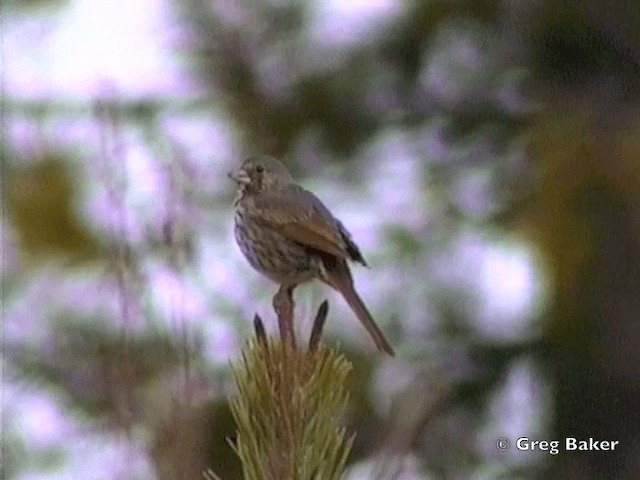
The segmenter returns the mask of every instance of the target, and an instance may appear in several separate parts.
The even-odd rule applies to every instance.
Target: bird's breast
[[[244,208],[236,208],[234,231],[237,243],[241,251],[253,268],[274,281],[280,283],[288,282],[293,278],[305,281],[318,276],[321,263],[320,258],[310,253],[307,248],[290,239],[277,230],[265,227],[245,205]]]

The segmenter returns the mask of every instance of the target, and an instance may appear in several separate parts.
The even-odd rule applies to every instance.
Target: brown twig
[[[324,300],[321,304],[317,312],[313,325],[312,331],[310,336],[309,345],[309,351],[312,351],[316,350],[322,338],[323,330],[326,320],[328,312],[329,305],[327,300]]]
[[[281,338],[282,340],[291,339],[291,344],[295,349],[295,339],[293,325],[293,311],[294,303],[292,299],[291,290],[285,290],[281,289],[274,298],[274,309],[277,315]],[[328,313],[329,305],[328,300],[324,300],[319,307],[315,317],[308,345],[308,350],[312,352],[316,350],[322,338],[324,327]],[[256,313],[254,317],[254,328],[258,343],[264,346],[268,346],[267,336],[263,321],[260,316]]]
[[[257,339],[260,344],[266,347],[268,345],[266,332],[262,320],[258,314],[256,313],[254,317],[254,326],[256,334]]]

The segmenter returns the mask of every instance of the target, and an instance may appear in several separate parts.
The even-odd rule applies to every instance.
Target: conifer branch
[[[345,429],[338,424],[343,415],[348,397],[345,387],[346,378],[352,367],[350,362],[342,355],[320,343],[322,330],[328,311],[328,304],[325,300],[319,309],[315,320],[308,351],[296,350],[289,337],[277,340],[267,339],[259,316],[255,316],[256,339],[251,340],[243,350],[241,359],[232,369],[239,395],[231,401],[231,408],[237,427],[237,438],[231,445],[242,461],[245,480],[337,480],[342,478],[354,436],[347,438]]]

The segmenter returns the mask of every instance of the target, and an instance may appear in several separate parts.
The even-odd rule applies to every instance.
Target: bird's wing
[[[351,257],[339,228],[339,223],[317,197],[308,191],[296,186],[291,186],[286,191],[270,192],[264,192],[254,198],[254,204],[259,213],[255,218],[268,227],[277,230],[290,239],[303,245],[323,251],[342,259],[350,259]]]

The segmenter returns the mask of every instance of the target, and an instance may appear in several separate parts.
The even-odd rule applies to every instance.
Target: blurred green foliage
[[[22,251],[38,261],[42,261],[49,257],[60,256],[73,263],[97,260],[100,256],[100,244],[83,222],[77,211],[76,189],[80,187],[70,173],[68,164],[64,159],[65,155],[52,153],[46,157],[25,166],[13,166],[6,171],[8,188],[5,194],[7,209],[12,225],[18,233],[18,241]]]

